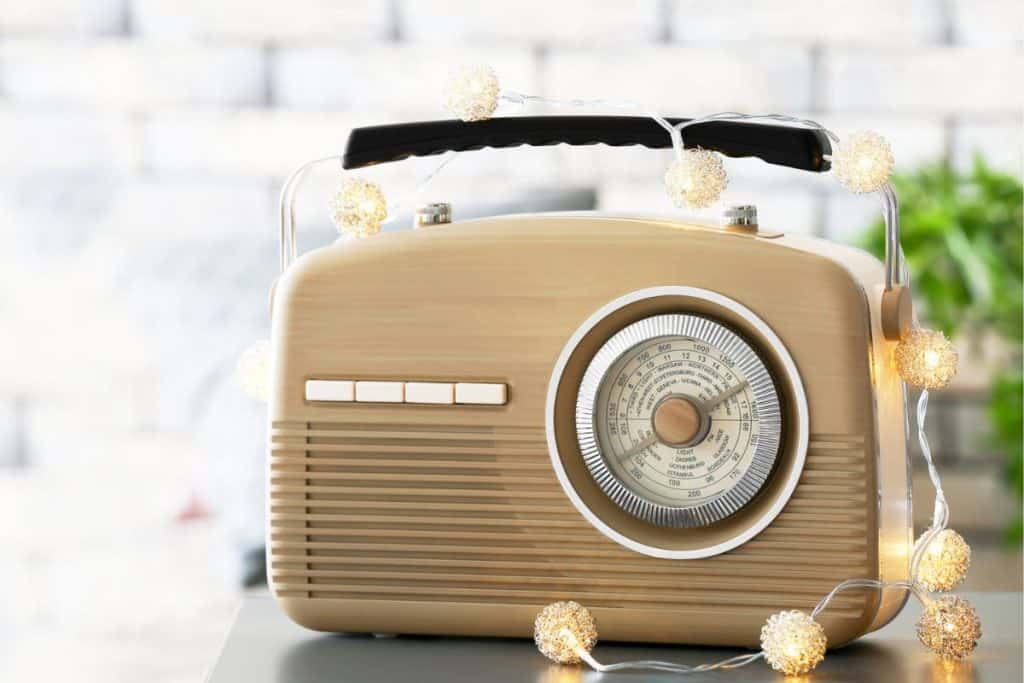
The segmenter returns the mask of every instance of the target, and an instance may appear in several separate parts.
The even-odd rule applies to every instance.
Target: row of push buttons
[[[305,382],[305,397],[307,401],[435,404],[504,405],[507,401],[507,385],[502,383],[369,381],[312,379]]]

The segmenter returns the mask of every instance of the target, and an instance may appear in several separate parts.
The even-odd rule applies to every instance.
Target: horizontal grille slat
[[[475,548],[477,552],[502,545],[507,548],[542,549],[551,555],[572,550],[585,551],[601,551],[604,547],[599,542],[568,539],[549,539],[533,541],[524,537],[520,540],[500,532],[449,532],[385,529],[280,529],[271,533],[271,539],[282,548],[290,547],[306,547],[305,543],[313,543],[325,548],[340,547],[345,541],[371,542],[386,539],[410,545],[434,541],[440,545],[447,541],[461,541],[464,548]],[[776,551],[791,562],[796,560],[817,562],[820,556],[827,553],[834,560],[844,559],[847,563],[863,558],[863,542],[822,544],[815,539],[805,539],[804,543],[792,542],[763,542],[749,551],[762,550]],[[621,558],[625,555],[620,551],[611,557]]]
[[[466,526],[507,526],[513,529],[525,527],[549,527],[553,529],[577,529],[581,531],[590,531],[590,525],[577,514],[562,515],[518,513],[513,516],[477,510],[471,515],[456,516],[448,515],[438,515],[430,516],[421,514],[416,517],[389,515],[389,511],[370,508],[354,507],[342,513],[334,510],[320,511],[309,509],[278,512],[271,509],[270,520],[279,528],[328,528],[335,525],[339,528],[347,528],[353,525],[393,525],[408,529],[423,526],[461,527]],[[824,528],[819,525],[804,525],[792,523],[784,520],[776,525],[786,531],[777,538],[824,536],[831,538],[855,537],[862,543],[862,525],[848,524],[831,524]]]
[[[557,547],[554,553],[551,547],[538,547],[508,543],[500,545],[470,544],[455,545],[439,542],[434,544],[419,538],[416,542],[389,542],[368,538],[326,542],[299,540],[279,540],[274,557],[307,557],[311,558],[345,556],[363,551],[380,553],[389,551],[409,557],[432,557],[440,555],[479,558],[490,556],[549,557],[553,556],[592,559],[603,558],[621,561],[626,557],[621,549],[612,544],[600,549],[589,548]],[[758,566],[765,564],[794,565],[794,555],[764,552],[745,559],[734,559],[729,565],[744,566]],[[851,559],[840,555],[830,554],[815,558],[815,566],[851,566]]]
[[[543,429],[523,426],[429,425],[275,422],[270,433],[269,510],[271,574],[278,594],[324,599],[533,604],[571,597],[596,606],[755,614],[778,606],[780,592],[796,606],[809,606],[840,579],[871,573],[867,527],[872,493],[865,484],[864,439],[842,435],[813,435],[799,487],[771,527],[730,554],[692,563],[641,557],[599,534],[569,502],[553,474]],[[860,618],[865,605],[864,595],[852,594],[833,604],[835,618]]]
[[[377,454],[371,455],[348,455],[336,458],[304,457],[277,457],[271,465],[272,471],[307,471],[314,472],[347,471],[348,469],[368,466],[387,469],[398,468],[431,468],[435,470],[454,469],[480,469],[513,471],[550,472],[550,462],[544,461],[499,458],[483,459],[450,459],[435,457],[410,458],[404,454],[397,457],[384,458]]]
[[[313,582],[307,583],[278,583],[278,591],[292,591],[307,592],[313,597],[339,597],[376,595],[378,599],[394,599],[397,595],[411,599],[426,599],[436,601],[453,602],[457,598],[484,600],[504,599],[522,604],[534,604],[564,599],[565,591],[512,589],[499,587],[472,588],[460,586],[428,587],[409,585],[354,584],[339,588]],[[724,594],[705,592],[688,594],[686,601],[665,600],[665,592],[651,591],[637,594],[596,591],[574,590],[573,597],[591,606],[652,607],[678,606],[684,609],[698,603],[701,607],[725,607],[734,606],[742,608],[756,607],[771,609],[779,607],[779,594],[750,595],[732,592]],[[830,606],[830,614],[855,616],[860,610],[848,608],[857,603],[851,600]],[[815,597],[809,594],[806,599],[796,596],[797,604],[813,604]]]
[[[508,574],[435,572],[420,570],[413,572],[375,569],[370,571],[350,570],[309,570],[303,571],[281,570],[275,573],[286,583],[308,577],[312,579],[311,583],[322,588],[334,587],[342,589],[352,585],[368,585],[381,586],[395,583],[416,586],[422,590],[424,584],[446,589],[465,587],[477,590],[476,584],[497,584],[503,587],[523,587],[527,590],[537,590],[537,586],[561,589],[577,595],[588,589],[617,588],[615,594],[625,599],[642,600],[653,594],[672,592],[663,598],[663,602],[685,604],[698,600],[735,598],[735,590],[757,590],[763,586],[763,580],[743,580],[733,577],[726,580],[706,576],[700,577],[701,590],[680,590],[678,581],[645,576],[641,584],[635,584],[628,590],[622,588],[631,577],[587,575],[566,576],[551,572],[526,576]],[[774,582],[779,591],[784,591],[789,598],[812,605],[822,596],[812,588],[808,589],[808,581],[790,581],[775,577]],[[854,606],[860,602],[860,597],[839,595],[829,605],[840,608]],[[611,593],[604,593],[603,597],[613,597]]]
[[[458,569],[477,572],[505,573],[511,570],[522,570],[529,575],[567,574],[566,566],[562,559],[548,556],[533,560],[511,559],[483,559],[424,553],[409,554],[397,551],[388,555],[382,550],[375,548],[360,549],[352,548],[345,554],[331,555],[317,554],[312,556],[302,553],[291,555],[282,554],[270,564],[276,575],[289,575],[292,569],[300,573],[326,571],[341,567],[374,572],[382,567],[415,568],[419,571]],[[574,560],[570,569],[572,576],[629,577],[633,580],[645,577],[698,577],[715,585],[726,585],[726,577],[752,580],[760,584],[765,576],[785,581],[811,578],[836,582],[849,577],[842,575],[840,569],[833,568],[824,572],[820,567],[781,567],[762,562],[746,562],[716,569],[713,576],[698,565],[653,561],[648,564],[617,563],[613,565]]]
[[[461,442],[446,443],[409,441],[394,443],[371,442],[365,443],[307,443],[303,442],[285,443],[272,442],[272,447],[283,453],[310,453],[323,457],[328,457],[333,453],[371,453],[430,454],[443,456],[461,454],[480,454],[484,452],[489,454],[526,457],[533,457],[547,447],[538,445],[486,444],[477,444]]]

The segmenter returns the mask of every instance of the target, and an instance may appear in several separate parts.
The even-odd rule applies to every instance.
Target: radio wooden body
[[[268,561],[272,590],[288,615],[303,626],[326,631],[508,636],[530,636],[535,614],[549,602],[572,598],[592,609],[605,639],[755,647],[765,617],[781,609],[809,609],[838,582],[848,578],[906,580],[912,541],[904,395],[880,322],[884,269],[867,253],[804,236],[729,231],[665,220],[586,214],[548,214],[491,218],[378,235],[309,252],[284,272],[273,297],[272,391],[269,409]],[[887,624],[903,606],[904,590],[841,593],[819,618],[833,646]]]

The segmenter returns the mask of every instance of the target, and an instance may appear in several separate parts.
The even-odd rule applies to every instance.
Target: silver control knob
[[[757,232],[758,228],[758,222],[757,209],[755,205],[735,205],[727,207],[723,210],[720,216],[720,228],[748,232]]]
[[[415,210],[413,226],[415,229],[451,223],[452,211],[451,204],[446,202],[419,204]]]

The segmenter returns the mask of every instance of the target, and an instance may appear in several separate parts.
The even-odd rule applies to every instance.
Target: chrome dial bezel
[[[660,526],[682,528],[704,527],[725,519],[740,510],[755,497],[768,479],[780,452],[782,429],[782,417],[778,391],[766,363],[746,340],[728,327],[706,316],[693,314],[662,314],[639,320],[623,328],[607,340],[593,357],[584,374],[577,397],[575,414],[578,445],[589,473],[605,494],[621,508],[636,517]],[[663,337],[688,337],[719,349],[735,361],[735,367],[746,380],[757,404],[760,435],[749,467],[730,488],[709,499],[691,506],[669,506],[646,499],[624,484],[610,467],[597,437],[596,406],[602,384],[608,372],[622,355],[638,346]]]

